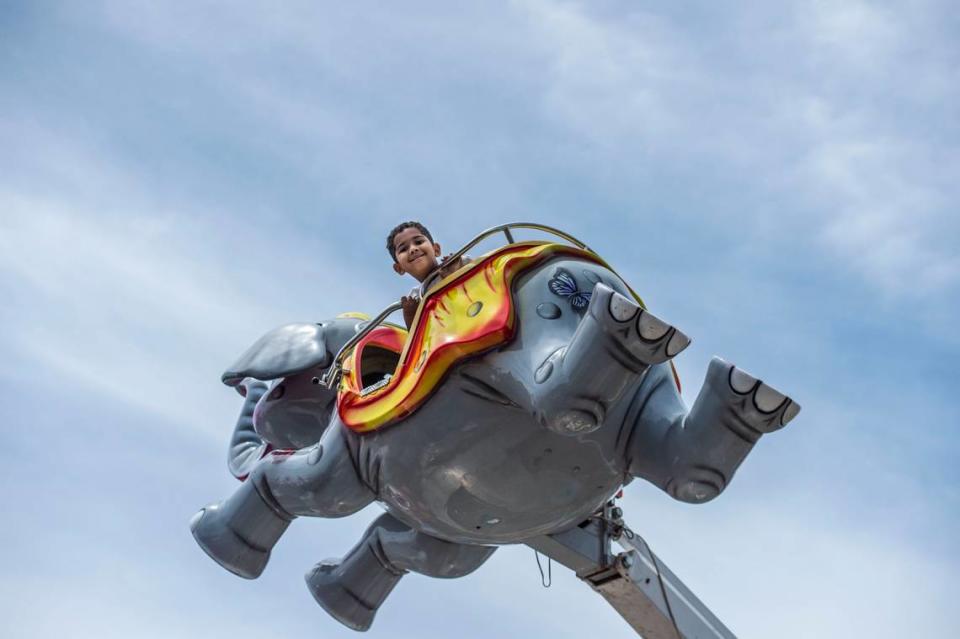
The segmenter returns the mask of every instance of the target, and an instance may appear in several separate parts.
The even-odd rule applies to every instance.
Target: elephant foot
[[[307,587],[319,605],[338,621],[353,630],[366,631],[371,625],[378,609],[405,573],[386,566],[376,555],[374,549],[362,543],[341,562],[330,560],[321,562],[305,575]]]
[[[599,282],[593,290],[587,311],[567,345],[553,353],[537,367],[534,378],[537,383],[534,393],[537,418],[548,428],[562,435],[576,435],[593,432],[601,427],[609,407],[652,366],[666,362],[688,346],[691,340],[683,333],[642,308],[638,303],[616,292]]]
[[[641,307],[636,301],[630,299],[599,283],[594,289],[588,311],[590,316],[605,333],[612,338],[618,349],[620,355],[626,355],[635,359],[643,368],[668,361],[685,349],[690,343],[690,339],[685,334]]]
[[[664,489],[678,500],[693,503],[701,503],[714,498],[723,491],[746,456],[762,436],[782,428],[800,412],[800,406],[790,398],[742,370],[715,356],[710,363],[703,387],[682,428],[675,429],[670,437],[672,444],[669,456],[673,459],[672,476]]]
[[[768,434],[781,428],[791,421],[800,412],[801,406],[787,396],[737,367],[729,364],[720,358],[714,358],[711,362],[708,377],[714,369],[726,373],[729,390],[733,393],[731,403],[737,408],[744,425],[755,431],[746,435],[759,437],[760,434]]]
[[[246,481],[233,496],[221,502],[207,506],[194,515],[190,522],[191,531],[199,546],[217,563],[234,574],[247,579],[255,579],[261,575],[269,559],[271,550],[290,523],[291,519],[280,514],[263,500],[250,481]]]

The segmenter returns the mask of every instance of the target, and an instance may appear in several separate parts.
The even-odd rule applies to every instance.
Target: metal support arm
[[[642,638],[649,639],[735,639],[735,635],[656,557],[638,536],[623,534],[623,527],[612,524],[618,517],[609,517],[612,510],[616,515],[619,509],[608,504],[602,516],[592,518],[579,526],[561,533],[536,538],[526,543],[535,550],[568,567],[611,605]],[[615,556],[611,549],[613,539],[625,550]]]

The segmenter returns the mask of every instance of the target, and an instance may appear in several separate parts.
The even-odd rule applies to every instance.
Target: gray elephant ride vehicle
[[[305,575],[311,594],[334,618],[356,630],[368,629],[379,606],[408,571],[444,578],[464,576],[479,567],[499,545],[526,543],[560,559],[604,594],[630,622],[630,611],[604,575],[631,577],[629,562],[611,563],[609,555],[580,563],[569,554],[571,535],[592,533],[600,540],[619,537],[625,527],[610,499],[633,478],[642,477],[683,502],[701,503],[720,495],[759,438],[786,425],[801,409],[791,399],[726,361],[714,357],[692,409],[685,407],[671,360],[690,343],[686,335],[649,312],[636,294],[595,252],[565,233],[541,225],[517,223],[489,229],[453,255],[458,257],[487,237],[503,232],[508,242],[443,277],[438,271],[423,283],[420,307],[408,331],[383,321],[401,305],[393,304],[373,320],[351,313],[322,323],[285,325],[261,337],[222,377],[246,397],[230,445],[229,468],[241,482],[234,495],[201,509],[189,523],[197,543],[217,564],[242,577],[254,579],[264,570],[273,547],[296,517],[347,517],[376,500],[386,509],[344,559],[321,562]],[[553,235],[550,241],[514,241],[512,229],[536,229]],[[651,552],[640,555],[663,587],[663,572]],[[664,588],[662,598],[675,630],[678,616]]]

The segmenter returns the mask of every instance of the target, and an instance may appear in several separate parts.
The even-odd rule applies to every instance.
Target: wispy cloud
[[[315,262],[312,252],[323,243],[322,238],[299,238],[276,232],[264,235],[248,211],[227,214],[190,203],[170,201],[147,176],[134,176],[113,166],[109,157],[88,148],[53,142],[53,137],[26,126],[26,134],[7,132],[6,140],[20,150],[23,164],[34,167],[29,179],[0,183],[0,283],[16,304],[2,310],[6,326],[0,345],[16,359],[3,363],[7,377],[43,379],[51,375],[89,386],[90,390],[167,417],[172,424],[222,438],[225,425],[205,423],[204,409],[221,370],[262,331],[285,322],[316,320],[339,311],[329,303],[311,304],[315,283],[308,278],[285,279],[283,288],[274,285],[289,267]],[[376,286],[359,292],[351,285],[348,270],[335,262],[322,266],[322,282],[328,296],[367,308],[379,303]],[[283,255],[283,269],[276,270],[258,258],[265,254]],[[225,218],[232,221],[228,234],[219,225]],[[49,193],[38,193],[44,183]]]
[[[794,636],[897,636],[913,632],[933,636],[954,632],[957,626],[937,613],[946,603],[945,592],[956,561],[944,563],[939,556],[907,543],[836,521],[828,507],[819,511],[815,500],[801,493],[781,492],[776,496],[760,495],[753,499],[739,492],[735,503],[716,504],[709,515],[694,508],[679,508],[656,495],[648,496],[641,487],[641,498],[627,503],[630,511],[644,513],[644,533],[653,547],[678,574],[691,576],[691,586],[740,637]],[[914,584],[908,603],[904,598],[903,583]],[[708,529],[697,523],[710,516]]]
[[[683,113],[672,104],[672,97],[697,69],[687,49],[675,42],[676,32],[654,15],[636,12],[629,21],[616,23],[591,17],[585,7],[577,4],[534,0],[514,3],[526,19],[532,38],[531,45],[545,57],[546,82],[544,87],[543,106],[548,115],[596,144],[621,149],[628,145],[641,153],[653,146],[663,149],[683,124]]]
[[[647,485],[628,488],[627,515],[671,566],[742,636],[898,636],[920,627],[929,635],[956,635],[948,594],[958,517],[951,380],[956,377],[957,250],[956,51],[943,3],[801,2],[745,8],[519,0],[499,5],[391,7],[358,5],[111,2],[25,18],[3,41],[32,63],[5,77],[0,178],[0,372],[17,390],[4,404],[10,422],[34,427],[41,413],[52,426],[38,437],[26,427],[6,450],[5,467],[19,482],[56,454],[86,467],[53,466],[10,516],[37,529],[7,528],[18,557],[57,548],[98,565],[78,578],[67,560],[21,583],[30,566],[1,575],[6,613],[39,637],[65,627],[48,609],[73,618],[77,636],[109,636],[103,600],[121,607],[112,630],[129,637],[146,618],[166,635],[252,631],[244,615],[259,605],[288,614],[276,627],[294,633],[308,628],[346,636],[305,594],[299,576],[314,560],[346,551],[364,520],[296,522],[260,582],[228,581],[191,543],[184,523],[192,510],[231,485],[216,450],[223,448],[238,399],[216,382],[222,367],[262,331],[286,321],[311,320],[345,310],[377,310],[408,288],[390,272],[381,237],[399,218],[425,217],[448,248],[483,227],[512,218],[537,218],[582,236],[696,340],[678,363],[691,399],[710,355],[717,351],[797,397],[806,409],[789,429],[763,440],[724,497],[699,509],[677,504]],[[529,550],[508,547],[478,573],[454,584],[410,576],[392,596],[372,634],[489,636],[510,629],[534,636],[624,632],[624,624],[570,574],[544,591]],[[105,417],[82,401],[62,398],[61,385],[89,393],[91,405],[123,409],[99,436]],[[38,507],[56,504],[51,519],[98,524],[46,528]],[[915,316],[938,316],[940,331],[922,331]],[[101,543],[124,535],[143,544],[134,549]],[[39,444],[67,436],[71,443],[51,452]],[[137,573],[161,576],[139,585]]]
[[[800,237],[813,245],[811,259],[829,260],[891,299],[907,298],[935,305],[939,293],[955,290],[960,281],[956,253],[944,238],[960,231],[948,205],[957,198],[955,146],[899,118],[900,110],[927,111],[957,96],[949,52],[936,40],[919,50],[911,45],[931,24],[939,6],[895,7],[862,3],[797,3],[783,9],[717,15],[718,29],[706,31],[671,14],[634,8],[608,12],[584,4],[523,0],[496,11],[508,28],[490,28],[491,15],[478,16],[471,31],[447,14],[393,14],[391,20],[344,8],[258,9],[223,21],[217,3],[182,7],[190,16],[122,3],[107,3],[103,13],[112,31],[185,66],[206,68],[258,143],[325,188],[326,193],[367,200],[367,207],[382,212],[410,197],[408,185],[442,174],[449,185],[484,184],[479,197],[496,199],[463,204],[467,210],[522,209],[518,184],[491,170],[484,150],[491,140],[458,129],[438,103],[415,98],[433,83],[453,80],[451,70],[467,62],[464,46],[497,52],[475,71],[486,78],[486,66],[523,70],[529,88],[508,72],[497,89],[523,93],[551,131],[512,131],[525,138],[525,155],[537,148],[594,175],[598,188],[614,198],[646,199],[634,181],[644,175],[722,184],[717,196],[732,199],[738,190],[775,205],[735,209],[725,205],[682,213],[691,220],[708,218],[727,242],[785,244]],[[410,138],[373,124],[391,117],[371,100],[368,85],[403,78],[410,89],[394,96],[390,103],[406,129],[434,140],[431,144],[410,144]],[[382,44],[366,49],[331,26],[341,21],[381,34]],[[270,73],[259,52],[267,49],[278,63],[299,60],[287,73]],[[338,151],[334,164],[325,154],[304,154],[298,140]],[[450,70],[430,63],[429,44],[449,55]],[[204,29],[218,29],[225,36],[214,43],[195,34]],[[510,147],[506,137],[492,159],[499,164]],[[301,63],[308,62],[316,82],[304,82]],[[467,40],[458,48],[448,41],[453,33]],[[557,132],[564,143],[548,142],[544,135]]]
[[[960,281],[960,257],[949,238],[960,231],[954,216],[949,212],[953,204],[952,194],[938,183],[936,175],[943,170],[913,141],[861,135],[849,137],[835,134],[811,149],[799,172],[803,180],[826,202],[834,202],[833,214],[826,220],[821,232],[823,242],[874,285],[893,295],[927,299],[942,292],[955,290]]]
[[[758,210],[730,223],[754,226],[759,216],[780,229],[779,237],[768,235],[763,239],[784,242],[788,236],[811,233],[819,242],[820,250],[885,294],[929,299],[960,284],[960,265],[954,246],[942,239],[960,233],[950,202],[957,200],[956,145],[902,125],[893,96],[919,87],[912,107],[921,109],[942,95],[954,74],[941,44],[929,43],[930,51],[920,57],[909,47],[921,26],[905,6],[895,10],[862,3],[820,3],[796,5],[796,24],[778,26],[763,18],[729,19],[721,24],[735,29],[711,34],[636,8],[625,18],[600,15],[582,4],[533,1],[517,3],[528,16],[534,44],[541,47],[547,60],[548,80],[543,99],[545,112],[591,143],[610,149],[618,162],[642,166],[652,150],[669,164],[688,163],[742,183],[748,189],[777,193],[781,210]],[[724,47],[751,55],[753,61],[717,56]]]

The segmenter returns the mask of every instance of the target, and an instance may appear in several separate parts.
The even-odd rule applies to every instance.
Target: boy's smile
[[[436,261],[441,249],[439,244],[433,243],[416,227],[407,227],[396,234],[393,245],[395,258],[394,269],[398,274],[408,273],[419,281],[423,281],[436,266]]]

